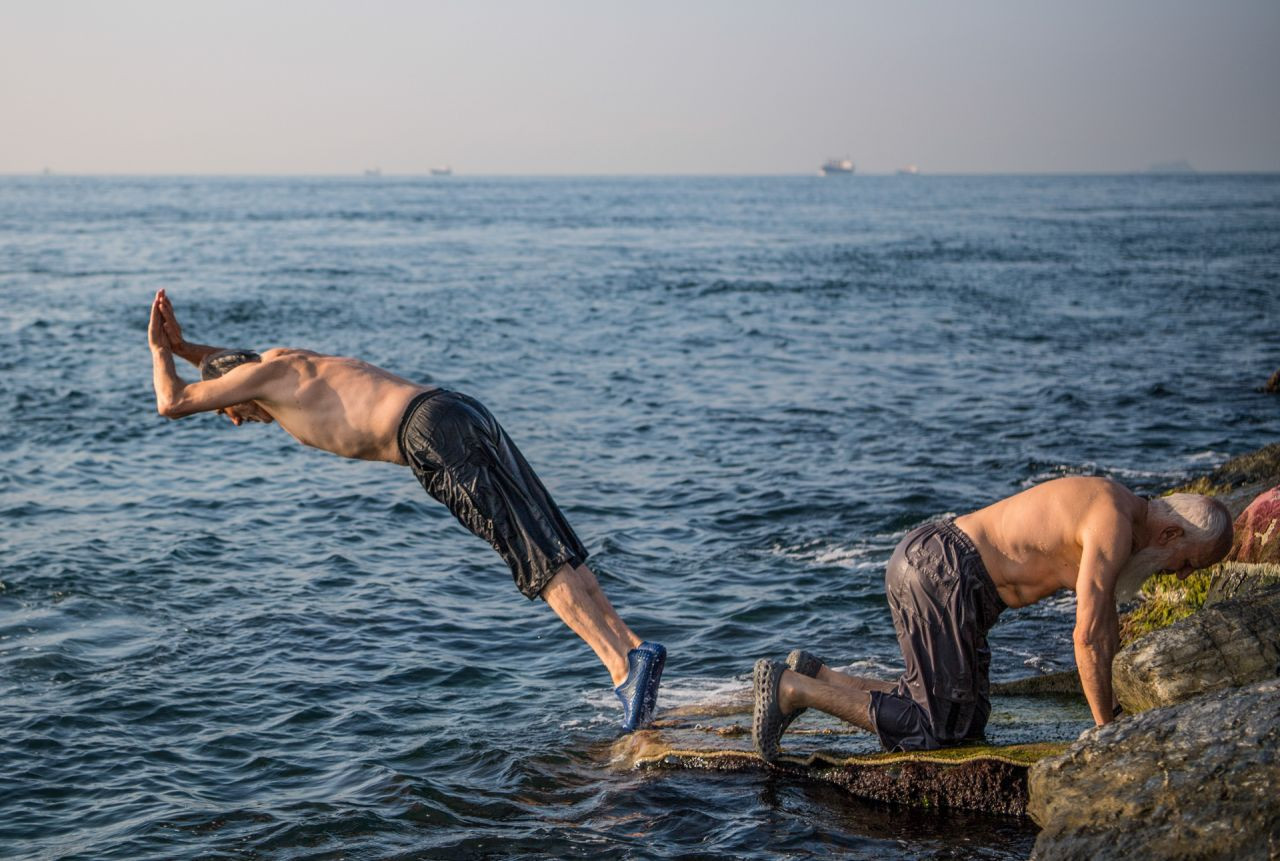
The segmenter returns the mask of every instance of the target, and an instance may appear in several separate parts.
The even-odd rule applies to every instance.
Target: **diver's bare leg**
[[[542,590],[541,596],[556,614],[591,647],[609,672],[615,686],[620,684],[628,677],[627,652],[642,642],[617,614],[600,587],[595,575],[585,565],[573,566],[566,564],[559,570]]]
[[[783,672],[779,685],[779,707],[784,715],[801,707],[812,708],[830,714],[869,732],[876,732],[870,713],[870,691],[843,685],[838,686],[788,670]]]

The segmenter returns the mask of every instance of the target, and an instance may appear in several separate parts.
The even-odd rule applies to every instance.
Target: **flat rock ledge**
[[[927,752],[844,755],[833,752],[815,752],[800,756],[782,756],[774,764],[765,763],[754,751],[737,749],[685,748],[672,747],[659,731],[632,733],[614,745],[615,760],[636,768],[659,769],[699,769],[721,771],[764,771],[834,784],[863,799],[928,808],[973,810],[992,814],[1023,816],[1026,810],[1028,769],[1035,761],[1066,749],[1066,741],[1002,746],[967,746]]]
[[[1061,755],[1043,758],[1030,769],[1028,814],[1042,828],[1032,855],[1033,861],[1087,861],[1102,858],[1249,860],[1280,859],[1280,680],[1271,679],[1128,717],[1087,731]]]
[[[1280,676],[1280,586],[1272,586],[1241,598],[1222,601],[1164,628],[1142,637],[1120,651],[1113,661],[1113,684],[1117,700],[1130,714],[1180,702],[1205,693]]]

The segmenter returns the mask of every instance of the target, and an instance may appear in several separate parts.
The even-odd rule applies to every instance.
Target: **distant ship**
[[[846,157],[842,159],[830,159],[822,165],[821,172],[824,176],[841,175],[852,175],[855,171],[855,164],[850,158]]]
[[[897,169],[897,175],[918,175],[919,171],[918,167],[912,163],[901,168]]]
[[[433,176],[450,176],[453,172],[451,167],[447,165],[436,167],[430,168],[430,174]]]
[[[381,177],[381,170],[377,167],[373,168],[368,168],[364,170],[364,176],[369,177]]]

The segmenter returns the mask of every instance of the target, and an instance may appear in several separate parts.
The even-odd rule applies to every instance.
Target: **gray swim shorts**
[[[563,565],[578,566],[586,561],[588,553],[528,463],[492,414],[475,398],[445,389],[435,389],[418,395],[407,407],[397,434],[401,453],[428,494],[447,506],[461,524],[489,543],[510,567],[516,585],[525,596],[533,600]]]
[[[871,694],[870,714],[880,739],[886,750],[929,750],[982,737],[990,711],[988,673],[991,659],[986,634],[1005,607],[971,539],[950,520],[926,524],[910,532],[897,547],[886,570],[886,591],[906,669],[893,692]]]

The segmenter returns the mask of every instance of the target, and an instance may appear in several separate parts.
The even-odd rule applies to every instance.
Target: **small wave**
[[[1074,464],[1064,463],[1049,465],[1033,462],[1029,467],[1038,470],[1020,482],[1021,488],[1028,488],[1056,478],[1071,476],[1105,477],[1135,481],[1145,484],[1157,481],[1177,481],[1183,474],[1178,470],[1151,470],[1101,465],[1093,460]]]
[[[809,542],[804,544],[793,546],[775,544],[766,552],[770,555],[779,556],[790,560],[818,566],[833,566],[851,570],[863,570],[883,566],[883,548],[866,546],[852,546],[819,542]]]

